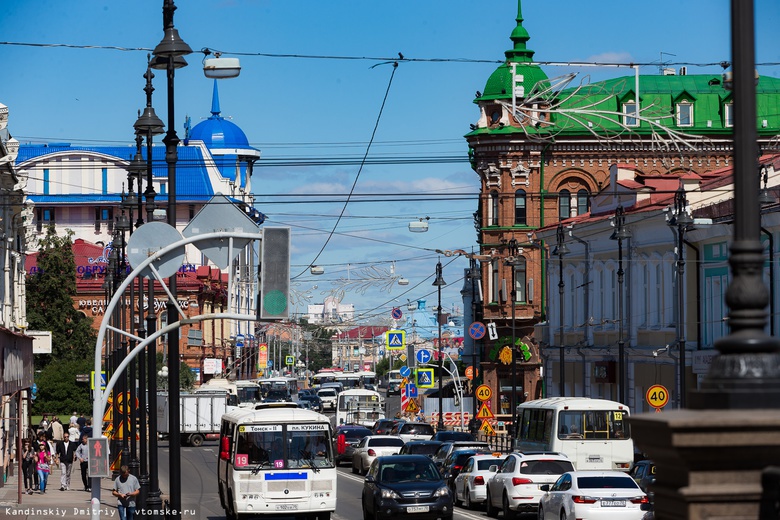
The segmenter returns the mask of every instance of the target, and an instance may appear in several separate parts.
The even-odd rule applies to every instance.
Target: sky
[[[434,309],[438,293],[432,285],[438,260],[443,263],[443,311],[462,310],[463,273],[469,262],[461,256],[446,256],[436,251],[477,250],[473,218],[479,190],[478,176],[468,165],[465,135],[480,113],[472,100],[512,46],[509,36],[516,24],[517,0],[337,1],[283,0],[178,0],[174,21],[181,37],[195,52],[186,58],[190,66],[176,71],[175,91],[176,132],[183,139],[186,115],[196,124],[210,115],[213,81],[202,75],[203,48],[241,59],[241,76],[219,82],[221,114],[238,125],[261,154],[252,181],[258,208],[268,216],[266,225],[291,226],[293,241],[291,268],[295,313],[305,313],[307,306],[334,294],[353,304],[359,321],[387,320],[393,307],[423,298]],[[133,145],[133,124],[144,103],[146,56],[162,39],[162,0],[82,0],[78,2],[40,0],[7,3],[0,18],[0,53],[6,66],[0,85],[0,102],[10,107],[9,131],[21,143],[68,142],[77,145]],[[657,0],[651,4],[622,0],[523,0],[523,23],[531,38],[528,44],[550,79],[574,71],[591,81],[632,74],[631,69],[552,65],[570,63],[639,63],[643,74],[657,74],[661,63],[677,69],[686,64],[689,74],[720,72],[719,62],[731,60],[729,0]],[[780,21],[780,1],[756,0],[756,60],[761,74],[779,77],[780,51],[774,36]],[[167,124],[166,75],[160,71],[155,77],[154,107]],[[408,224],[423,219],[430,227],[426,233],[410,233]],[[326,272],[316,277],[306,268],[315,263]],[[393,283],[393,276],[409,280],[405,287]]]

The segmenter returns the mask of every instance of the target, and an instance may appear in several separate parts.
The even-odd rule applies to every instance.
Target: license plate
[[[429,506],[409,506],[411,507],[407,507],[407,513],[424,513],[429,512]]]
[[[298,510],[298,505],[296,504],[280,504],[276,505],[276,510],[279,511],[291,511]]]
[[[626,507],[626,501],[624,500],[601,500],[601,503],[600,501],[602,507]]]

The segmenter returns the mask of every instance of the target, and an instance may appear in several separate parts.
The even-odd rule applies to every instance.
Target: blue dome
[[[188,139],[203,141],[209,149],[218,148],[250,148],[248,140],[244,132],[235,124],[221,117],[218,96],[217,81],[215,79],[212,100],[211,117],[195,125],[188,134]]]

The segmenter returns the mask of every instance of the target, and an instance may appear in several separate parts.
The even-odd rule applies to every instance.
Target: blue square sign
[[[418,396],[418,390],[416,385],[410,383],[406,385],[406,393],[407,397],[412,398],[417,398]]]

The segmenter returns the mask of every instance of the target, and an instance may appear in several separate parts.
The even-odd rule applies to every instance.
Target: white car
[[[435,433],[432,425],[423,422],[407,421],[400,421],[395,424],[391,431],[391,435],[396,435],[401,437],[406,442],[418,440],[430,440]]]
[[[486,498],[486,486],[488,479],[494,474],[490,470],[490,466],[500,466],[504,460],[506,456],[502,454],[494,455],[475,455],[469,458],[463,468],[454,481],[455,496],[454,497],[457,506],[462,502],[466,508],[470,509],[485,502]]]
[[[355,473],[365,474],[376,457],[395,454],[399,453],[404,443],[403,439],[396,436],[377,435],[373,436],[367,436],[363,438],[353,452],[352,459],[352,472]]]
[[[540,501],[538,516],[539,520],[610,520],[614,519],[627,520],[641,520],[645,514],[641,506],[648,503],[647,496],[628,473],[614,471],[574,471],[563,473],[552,486],[546,485],[541,487],[545,493]]]
[[[496,517],[499,510],[503,511],[504,518],[511,518],[520,513],[533,513],[537,512],[540,500],[544,493],[540,488],[544,484],[552,485],[562,473],[574,470],[573,464],[565,454],[554,452],[523,453],[515,452],[508,455],[487,482],[487,489],[486,508],[488,516]]]
[[[317,396],[321,398],[323,411],[326,409],[335,410],[337,405],[337,399],[338,393],[335,388],[323,388],[317,391]]]

